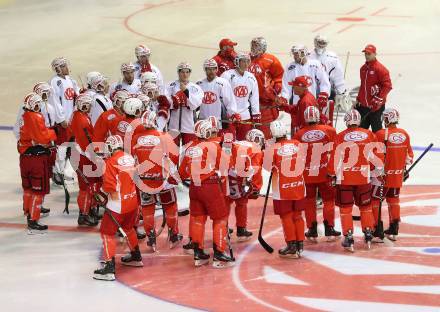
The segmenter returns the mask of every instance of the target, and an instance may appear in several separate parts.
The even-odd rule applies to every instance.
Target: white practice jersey
[[[158,79],[157,84],[159,88],[160,89],[161,89],[165,88],[163,76],[161,72],[158,67],[153,64],[150,63],[151,71],[155,73],[156,73]],[[135,78],[140,80],[142,73],[146,71],[142,71],[141,65],[137,62],[135,64],[134,62],[135,68]]]
[[[50,80],[50,84],[53,90],[54,103],[55,107],[56,115],[55,122],[60,123],[64,121],[69,122],[71,118],[72,114],[74,110],[74,100],[79,93],[79,89],[76,81],[70,78],[70,76],[66,76],[63,78],[57,75]]]
[[[41,108],[41,112],[44,117],[45,121],[45,125],[49,128],[55,126],[55,116],[56,114],[54,105],[50,102],[53,102],[53,98],[52,100],[45,102],[43,102],[43,104]],[[24,113],[24,104],[22,104],[19,109],[17,116],[16,122],[14,125],[13,130],[14,136],[15,136],[18,141],[20,137],[20,129],[23,124],[23,119],[22,117]]]
[[[336,94],[343,94],[346,90],[344,75],[342,66],[339,58],[335,52],[325,50],[322,54],[317,54],[314,49],[309,56],[311,60],[312,59],[318,60],[323,66],[327,73],[330,81],[332,90],[334,90]]]
[[[93,101],[89,115],[90,118],[93,126],[94,126],[97,120],[102,113],[112,108],[113,106],[112,102],[108,96],[100,93],[96,93],[93,97]]]
[[[247,71],[242,75],[235,69],[231,69],[224,72],[221,76],[230,83],[235,98],[236,106],[236,112],[240,115],[242,120],[248,120],[251,118],[250,109],[253,115],[260,113],[259,104],[259,98],[258,85],[255,76],[251,73]]]
[[[299,64],[295,62],[292,62],[286,66],[283,76],[282,83],[282,91],[281,96],[285,98],[290,102],[291,98],[294,105],[299,101],[299,97],[293,93],[293,87],[287,83],[294,81],[296,77],[301,76],[309,76],[312,80],[312,85],[308,88],[311,93],[316,97],[321,92],[325,92],[330,96],[330,84],[328,76],[324,68],[320,62],[316,60],[308,59],[304,65]]]
[[[141,82],[139,79],[135,78],[131,84],[129,84],[123,80],[119,82],[115,83],[110,87],[109,94],[112,95],[115,91],[126,90],[128,93],[133,94],[137,94],[141,92]]]
[[[197,85],[203,90],[204,94],[202,104],[200,107],[199,119],[205,119],[210,116],[214,116],[220,120],[227,115],[231,115],[237,112],[237,108],[234,95],[231,86],[228,81],[221,77],[215,77],[212,81],[208,81],[206,78],[197,82]]]
[[[201,106],[203,98],[203,92],[201,88],[194,83],[190,82],[186,85],[189,92],[189,97],[187,100],[188,107],[183,107],[176,109],[171,109],[170,111],[169,130],[179,131],[179,118],[180,110],[182,110],[181,116],[181,126],[180,133],[194,133],[194,128],[195,110]],[[180,84],[178,80],[171,83],[167,86],[167,91],[170,97],[176,94],[180,89]],[[170,98],[170,104],[172,105],[172,99]]]

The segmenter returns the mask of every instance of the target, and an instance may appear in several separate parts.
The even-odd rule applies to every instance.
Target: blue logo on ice
[[[423,252],[436,254],[440,253],[440,248],[425,248],[427,249],[423,249]]]

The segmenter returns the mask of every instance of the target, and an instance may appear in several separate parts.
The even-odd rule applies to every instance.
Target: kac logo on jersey
[[[186,156],[193,159],[194,158],[198,158],[202,156],[203,152],[203,151],[200,147],[196,146],[192,147],[190,147],[186,150],[185,155]]]
[[[319,130],[311,130],[306,132],[302,135],[301,140],[304,142],[315,142],[321,140],[325,135],[325,133],[323,131]]]
[[[240,98],[242,97],[246,97],[248,93],[248,90],[246,86],[238,86],[234,88],[234,94],[235,96]]]
[[[135,162],[134,158],[130,155],[125,155],[121,157],[117,160],[118,165],[125,167],[132,166],[134,166]]]
[[[127,122],[126,121],[122,121],[120,122],[119,122],[117,127],[118,131],[120,131],[122,133],[126,133],[127,131],[131,131],[132,129],[131,125]]]
[[[217,100],[217,95],[215,93],[208,91],[206,92],[204,92],[203,103],[204,104],[212,104],[216,102]]]
[[[146,135],[148,136],[143,136],[139,137],[137,143],[142,146],[148,146],[146,147],[156,146],[160,144],[160,139],[156,136],[150,135]]]
[[[344,139],[344,141],[353,142],[357,142],[365,140],[368,136],[368,134],[360,131],[355,131],[345,134]]]
[[[406,136],[402,133],[396,132],[398,133],[393,133],[389,135],[389,139],[390,143],[397,144],[401,144],[406,141]]]
[[[249,71],[255,75],[261,74],[263,71],[259,65],[257,64],[251,64],[249,68]]]
[[[282,156],[291,156],[297,153],[298,149],[298,148],[296,145],[292,144],[288,144],[284,145],[280,148],[277,151],[277,155]]]
[[[66,89],[64,93],[64,96],[66,100],[74,100],[75,96],[75,92],[74,89],[69,87],[69,88]]]

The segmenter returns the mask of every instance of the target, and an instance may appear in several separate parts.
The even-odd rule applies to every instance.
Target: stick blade
[[[272,254],[274,251],[274,249],[265,241],[261,235],[259,235],[258,238],[258,240],[261,245],[268,253]]]

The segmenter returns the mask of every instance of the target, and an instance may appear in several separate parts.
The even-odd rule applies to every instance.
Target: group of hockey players
[[[322,201],[324,233],[327,240],[333,241],[342,234],[335,230],[335,204],[339,207],[343,234],[342,247],[354,251],[352,206],[359,207],[361,225],[367,247],[372,241],[383,242],[384,237],[395,240],[400,220],[399,192],[404,178],[406,165],[411,163],[413,155],[408,134],[398,127],[399,113],[395,108],[385,108],[386,97],[392,86],[387,69],[376,60],[376,47],[368,44],[363,51],[366,61],[360,71],[361,87],[353,106],[345,85],[343,68],[336,54],[327,50],[328,40],[319,34],[314,40],[314,49],[310,54],[304,45],[294,45],[291,50],[293,61],[284,67],[274,55],[267,53],[267,41],[260,36],[251,40],[249,54],[237,53],[234,48],[238,44],[229,39],[221,39],[218,54],[202,63],[206,78],[193,83],[191,79],[192,67],[186,61],[177,65],[177,80],[166,84],[159,69],[150,62],[151,52],[147,46],[140,45],[135,48],[136,63],[121,64],[122,80],[111,85],[106,77],[98,72],[88,72],[85,85],[79,86],[70,74],[68,61],[63,56],[52,60],[52,68],[56,75],[49,81],[37,83],[20,108],[15,129],[20,160],[23,194],[23,206],[29,233],[41,233],[49,228],[39,222],[40,215],[50,213],[43,205],[44,197],[50,191],[50,179],[64,186],[69,177],[65,169],[68,161],[76,171],[79,188],[77,202],[79,209],[78,225],[94,227],[99,224],[103,245],[103,267],[94,271],[94,279],[115,279],[115,258],[118,235],[123,237],[130,249],[129,254],[121,258],[122,265],[143,266],[139,240],[145,239],[148,250],[155,252],[158,233],[167,225],[169,247],[173,248],[184,239],[179,229],[176,187],[182,183],[189,188],[189,225],[188,242],[183,245],[184,252],[193,254],[195,267],[207,264],[211,258],[204,247],[205,226],[208,216],[212,219],[213,267],[225,267],[235,264],[229,237],[234,232],[228,223],[231,207],[235,208],[236,236],[238,241],[247,241],[253,234],[247,228],[247,202],[258,199],[263,184],[262,169],[270,173],[268,191],[271,186],[274,211],[279,217],[283,228],[286,247],[279,250],[279,257],[298,258],[301,254],[305,238],[317,243],[317,202]],[[389,227],[384,231],[378,227],[380,206],[383,199],[388,203]],[[334,109],[345,111],[345,130],[338,134],[333,126]],[[155,223],[155,210],[161,206],[165,222],[159,230]],[[290,124],[282,118],[290,114]],[[97,211],[101,206],[105,211],[102,216]],[[145,233],[136,229],[143,226]]]

